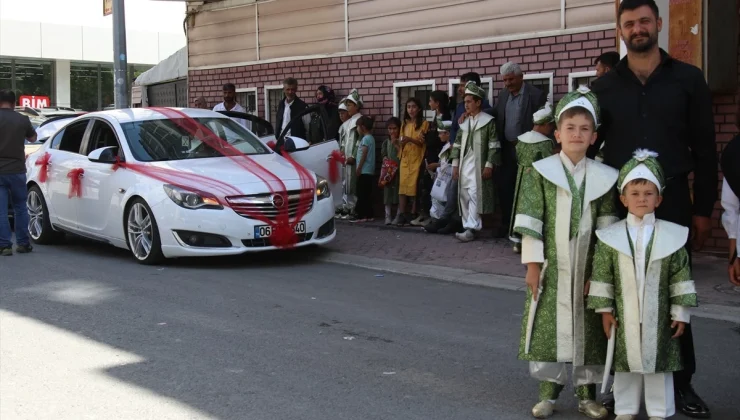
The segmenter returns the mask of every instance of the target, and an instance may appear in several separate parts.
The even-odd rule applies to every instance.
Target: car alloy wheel
[[[27,206],[29,217],[28,231],[31,238],[35,243],[44,245],[56,242],[64,236],[63,232],[58,232],[53,229],[50,221],[48,208],[42,193],[38,186],[34,185],[29,190],[27,196]]]
[[[31,238],[37,242],[44,232],[44,209],[42,203],[42,199],[36,190],[32,189],[28,194],[27,201],[27,207],[29,215],[29,231]]]
[[[142,199],[137,199],[129,206],[126,219],[127,240],[129,248],[136,259],[143,264],[155,264],[161,261],[163,258],[157,225],[150,208]]]

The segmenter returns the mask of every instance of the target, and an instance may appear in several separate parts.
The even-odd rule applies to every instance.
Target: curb
[[[525,288],[523,278],[496,274],[478,272],[471,270],[418,264],[392,260],[366,257],[335,252],[330,252],[316,256],[316,260],[323,262],[352,266],[379,271],[432,279],[454,283],[478,286],[504,290],[524,292]],[[692,317],[696,317],[740,324],[740,307],[711,304],[705,304],[691,311]]]

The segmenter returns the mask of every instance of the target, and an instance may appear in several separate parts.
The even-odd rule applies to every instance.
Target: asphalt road
[[[537,384],[527,376],[526,364],[515,359],[524,297],[521,293],[462,285],[338,265],[314,263],[308,250],[220,259],[181,261],[158,267],[138,266],[125,252],[76,238],[62,246],[36,248],[34,254],[0,258],[0,416],[3,420],[130,419],[327,420],[414,419],[527,419],[537,396]],[[732,323],[694,319],[700,368],[694,385],[712,407],[715,420],[739,419],[740,328]],[[556,419],[578,419],[574,397],[565,391]]]

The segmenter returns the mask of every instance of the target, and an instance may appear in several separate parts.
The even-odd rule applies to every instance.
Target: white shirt
[[[223,102],[214,106],[213,111],[229,111],[247,113],[247,110],[240,105],[241,104],[236,103],[232,109],[227,109]],[[251,122],[244,119],[229,117],[234,121],[243,126],[248,130],[252,130]]]
[[[566,169],[573,178],[575,182],[576,188],[580,188],[581,184],[582,184],[585,177],[586,171],[586,164],[587,158],[583,157],[580,161],[575,164],[573,164],[569,157],[565,153],[561,151],[559,154],[561,160]]]
[[[646,214],[641,219],[629,212],[626,220],[628,233],[633,246],[634,252],[635,276],[637,284],[638,296],[638,302],[640,313],[640,321],[642,324],[644,295],[646,276],[646,266],[647,262],[646,253],[650,240],[654,230],[655,218],[655,213]],[[659,281],[657,278],[653,281]]]
[[[285,103],[281,132],[288,126],[291,120],[291,108],[293,102],[294,104],[294,101],[289,102],[286,98]],[[285,136],[289,136],[292,134],[291,133],[289,129]],[[275,133],[278,134],[280,133]]]
[[[721,220],[729,239],[737,239],[740,235],[740,200],[734,193],[725,179],[723,181],[721,197],[721,204],[724,210]],[[740,253],[740,243],[737,244],[738,255]]]

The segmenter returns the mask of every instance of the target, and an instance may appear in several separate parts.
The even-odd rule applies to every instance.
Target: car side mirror
[[[113,164],[116,163],[116,159],[118,150],[118,146],[109,146],[94,150],[88,155],[88,159],[92,162]]]
[[[309,142],[303,139],[295,137],[285,137],[284,150],[289,153],[293,153],[299,151],[307,150],[310,146]]]

